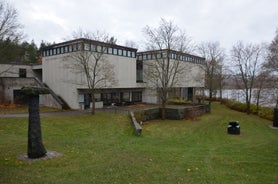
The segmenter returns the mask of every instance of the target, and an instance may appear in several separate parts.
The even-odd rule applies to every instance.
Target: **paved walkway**
[[[70,116],[75,115],[86,114],[90,114],[90,111],[86,110],[82,111],[73,111],[57,112],[40,112],[40,116]],[[0,114],[0,118],[3,117],[1,118],[16,117],[27,117],[30,115],[27,113],[20,113],[18,114]]]

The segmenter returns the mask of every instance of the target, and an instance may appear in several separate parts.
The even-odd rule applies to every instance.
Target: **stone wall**
[[[201,114],[209,113],[210,111],[209,105],[196,105],[198,106],[182,107],[167,107],[166,110],[166,118],[169,119],[174,120],[178,120],[186,118],[191,118],[199,116],[203,115]],[[160,119],[161,117],[161,108],[157,107],[158,108],[153,108],[137,111],[134,112],[134,115],[137,121],[140,122],[142,121],[143,122],[150,120],[156,119]]]

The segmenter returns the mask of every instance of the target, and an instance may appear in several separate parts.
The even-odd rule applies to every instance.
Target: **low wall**
[[[191,118],[202,115],[203,114],[208,113],[210,112],[210,108],[209,105],[196,105],[198,106],[184,107],[166,107],[166,118],[169,119],[174,120],[178,120],[186,118]],[[134,112],[134,116],[138,122],[142,121],[143,122],[150,120],[156,119],[160,119],[161,117],[161,108],[157,107],[156,108],[144,109],[145,110],[136,111]]]
[[[140,136],[142,132],[142,127],[140,125],[137,121],[135,117],[133,112],[129,112],[130,118],[131,118],[131,122],[134,132],[135,135]]]

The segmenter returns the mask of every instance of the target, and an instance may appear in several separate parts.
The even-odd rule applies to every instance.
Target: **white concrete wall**
[[[29,65],[23,65],[7,64],[0,64],[0,77],[19,77],[19,69],[26,69],[26,77],[34,77],[35,75],[33,71],[32,72],[32,67]]]
[[[114,88],[133,88],[137,86],[136,81],[136,58],[124,57],[123,56],[107,55],[107,59],[110,63],[114,65],[115,79],[117,80],[117,84],[115,84],[111,87]]]
[[[78,69],[73,69],[73,65],[74,61],[70,54],[61,54],[59,55],[51,56],[43,58],[43,82],[47,84],[55,93],[63,98],[68,104],[71,108],[75,109],[79,109],[80,107],[78,100],[78,89],[87,89],[86,77],[84,73],[80,73]],[[117,82],[106,88],[132,88],[136,87],[136,58],[125,57],[121,56],[109,55],[105,55],[105,59],[112,65],[114,66],[114,71],[115,75],[114,78]]]
[[[174,85],[173,87],[178,88],[183,88],[194,87],[192,88],[199,87],[204,87],[205,81],[204,82],[205,76],[204,69],[203,71],[200,64],[190,63],[191,62],[177,61],[180,62],[180,68],[185,68],[182,72],[177,75],[177,81]],[[145,60],[143,66],[144,73],[144,77],[143,79],[144,83],[137,83],[138,87],[143,87],[147,88],[143,91],[142,98],[143,102],[148,103],[158,103],[160,100],[155,89],[156,85],[157,86],[154,82],[158,82],[158,86],[160,84],[158,80],[158,79],[153,80],[149,80],[148,77],[148,73],[150,72],[148,64],[150,62],[156,62],[152,60]]]

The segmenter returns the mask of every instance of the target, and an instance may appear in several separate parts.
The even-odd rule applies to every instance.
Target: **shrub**
[[[259,109],[257,112],[257,106],[253,104],[251,104],[250,109],[252,114],[255,114],[262,118],[270,120],[273,120],[273,115],[274,111],[273,108],[269,107],[259,107]],[[242,112],[247,112],[247,108],[245,103],[238,102],[233,100],[223,99],[222,102],[224,104],[231,109]]]

